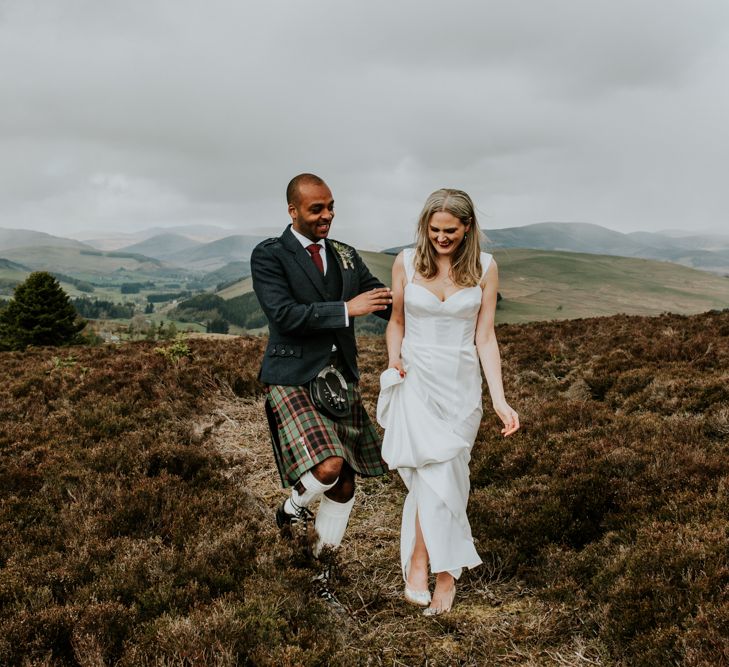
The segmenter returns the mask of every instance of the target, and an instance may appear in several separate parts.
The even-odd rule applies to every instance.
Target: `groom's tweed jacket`
[[[344,303],[361,293],[385,285],[372,275],[354,248],[338,242],[326,241],[327,261],[326,277],[319,272],[307,251],[293,235],[289,226],[280,237],[266,240],[255,248],[251,257],[253,288],[269,323],[269,341],[263,359],[259,377],[266,384],[303,386],[318,373],[330,360],[333,344],[337,347],[344,363],[354,379],[359,379],[356,357],[357,351],[352,317],[346,327]],[[375,314],[387,320],[391,312],[390,308]]]

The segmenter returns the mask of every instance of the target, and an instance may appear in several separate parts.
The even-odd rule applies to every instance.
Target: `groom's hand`
[[[392,302],[392,294],[389,288],[385,287],[383,288],[376,288],[358,295],[346,303],[347,311],[350,317],[354,317],[369,314],[381,310],[385,310]]]

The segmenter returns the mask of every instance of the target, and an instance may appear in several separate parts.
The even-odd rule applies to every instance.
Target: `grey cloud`
[[[406,240],[426,193],[445,184],[469,188],[494,227],[549,219],[581,219],[622,229],[672,227],[697,222],[714,228],[726,221],[729,202],[718,179],[729,153],[723,125],[729,108],[727,88],[729,6],[723,1],[629,0],[514,2],[361,2],[353,0],[265,3],[65,0],[49,5],[12,0],[0,8],[0,226],[23,224],[47,231],[105,225],[177,224],[181,221],[235,224],[243,230],[285,223],[282,191],[290,175],[306,170],[319,172],[333,185],[338,207],[337,231],[346,239],[376,248],[378,235],[402,234],[387,246]]]

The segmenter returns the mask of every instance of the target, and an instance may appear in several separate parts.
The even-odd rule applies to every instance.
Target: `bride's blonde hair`
[[[415,270],[425,278],[430,279],[436,276],[438,269],[436,261],[437,254],[429,238],[428,230],[431,217],[438,212],[446,212],[454,216],[463,224],[469,226],[467,234],[455,252],[452,261],[450,276],[454,283],[462,287],[470,287],[479,284],[482,276],[482,267],[480,259],[480,232],[472,200],[466,192],[457,189],[443,188],[432,193],[426,201],[419,218],[416,236]]]

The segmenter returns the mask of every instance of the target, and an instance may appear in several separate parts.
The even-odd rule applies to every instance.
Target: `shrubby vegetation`
[[[729,626],[716,623],[729,615],[729,390],[725,375],[729,364],[729,311],[698,316],[618,317],[499,328],[510,394],[523,415],[523,433],[512,443],[496,438],[494,424],[485,420],[472,465],[473,496],[470,507],[480,547],[499,567],[499,576],[522,578],[546,599],[573,607],[575,621],[589,634],[597,635],[617,661],[630,665],[720,665],[729,660]]]
[[[206,324],[206,333],[216,333],[229,334],[229,326],[228,322],[224,319],[220,318],[216,318],[212,320],[209,320]]]
[[[729,311],[696,316],[618,317],[498,327],[507,393],[521,415],[524,429],[512,439],[501,439],[496,418],[487,410],[473,451],[470,518],[484,566],[463,575],[453,614],[427,622],[402,601],[397,539],[403,488],[396,475],[363,482],[343,552],[338,594],[345,610],[334,613],[308,592],[315,567],[296,547],[278,537],[272,521],[278,494],[256,375],[265,338],[131,344],[118,348],[37,349],[0,355],[0,467],[0,664],[411,665],[722,665],[729,661],[729,386]],[[381,337],[360,339],[363,399],[372,408],[387,354]],[[226,449],[214,445],[217,425],[230,423],[220,404],[249,411],[237,421]]]
[[[249,330],[263,327],[267,325],[267,321],[254,292],[250,292],[226,301],[225,314],[230,322]]]
[[[178,305],[173,314],[176,318],[182,321],[209,322],[216,320],[222,320],[249,330],[265,327],[267,323],[254,292],[250,292],[227,300],[217,295],[208,293],[196,295]]]
[[[75,286],[80,291],[88,293],[91,293],[95,291],[94,285],[87,281],[83,280],[64,274],[56,272],[50,273],[58,280]]]
[[[107,300],[93,299],[86,297],[72,299],[72,304],[81,317],[92,319],[122,319],[134,317],[135,312],[135,305],[132,303],[115,303]]]
[[[154,289],[156,285],[154,282],[148,281],[143,282],[125,282],[121,283],[120,288],[121,294],[137,294],[143,289]]]
[[[169,293],[156,293],[147,295],[147,301],[150,303],[159,303],[171,301],[187,297],[190,295],[190,291],[186,290],[181,291]]]

